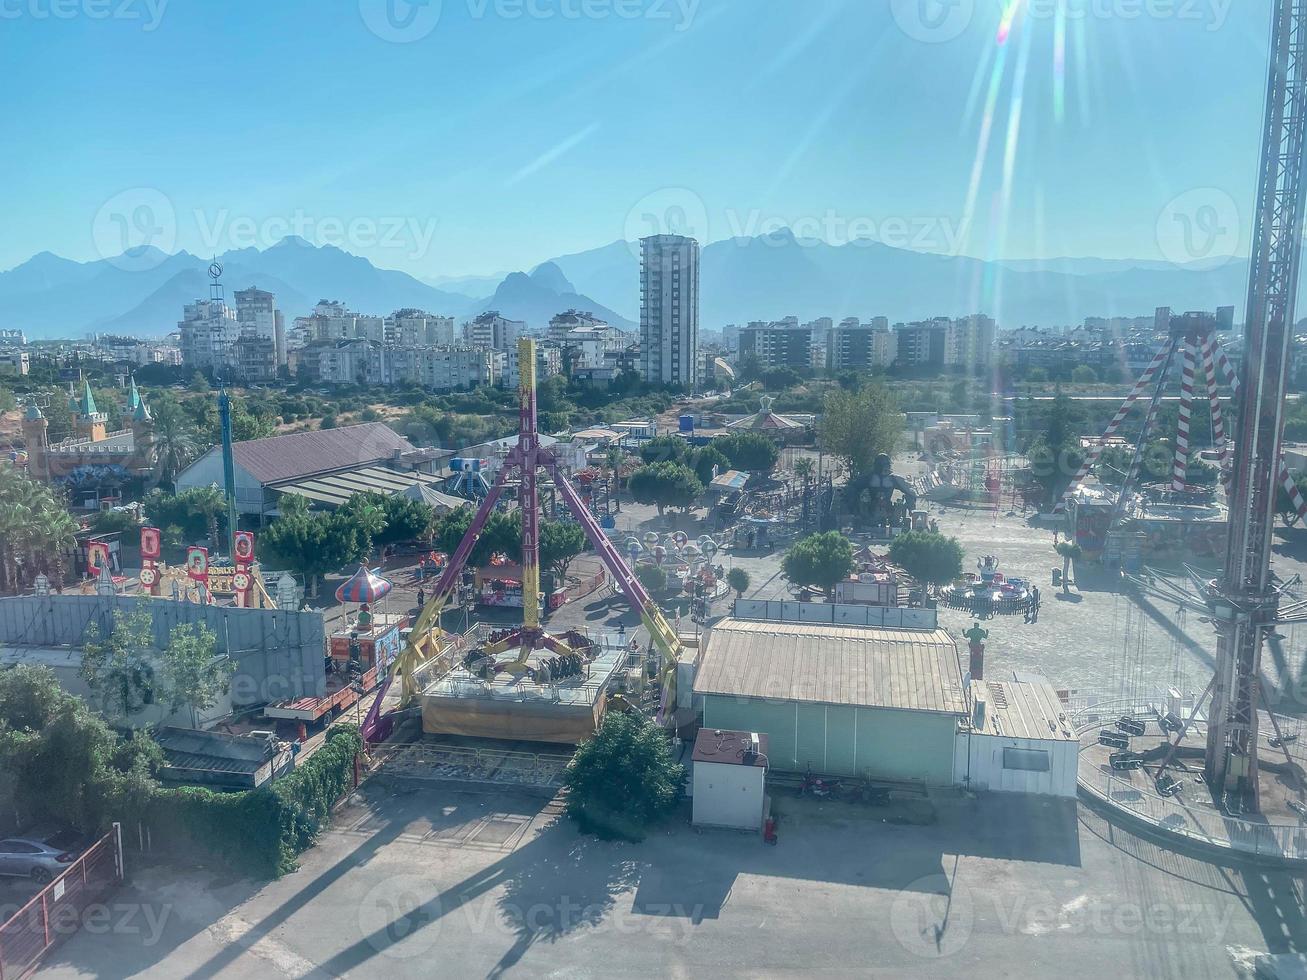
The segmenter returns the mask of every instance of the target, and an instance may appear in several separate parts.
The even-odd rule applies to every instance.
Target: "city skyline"
[[[292,233],[424,278],[502,273],[562,255],[659,232],[684,232],[705,244],[781,227],[836,244],[865,237],[916,250],[1006,259],[1084,256],[1189,262],[1246,251],[1258,130],[1246,106],[1261,100],[1267,12],[1215,2],[1176,5],[1085,2],[1064,19],[1036,0],[985,12],[968,3],[938,5],[936,21],[913,13],[933,6],[894,2],[876,10],[836,1],[818,12],[778,9],[759,19],[746,3],[632,3],[514,6],[504,1],[416,5],[403,31],[366,0],[330,17],[301,3],[234,9],[220,19],[181,5],[122,5],[109,16],[93,16],[89,4],[60,19],[32,4],[7,13],[0,50],[18,76],[42,80],[15,95],[7,120],[24,150],[0,162],[14,232],[0,246],[0,268],[9,269],[44,250],[84,262],[145,241],[198,255],[269,245]],[[1173,65],[1181,62],[1223,66],[1178,83]],[[513,73],[485,72],[488,59],[513,62]],[[287,60],[285,37],[311,56]]]

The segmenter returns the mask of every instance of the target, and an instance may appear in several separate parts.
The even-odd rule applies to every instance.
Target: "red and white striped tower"
[[[1148,388],[1155,384],[1158,371],[1167,363],[1172,346],[1168,343],[1156,355],[1153,360],[1137,380],[1133,388],[1104,432],[1100,440],[1088,448],[1083,462],[1055,509],[1056,514],[1064,511],[1068,502],[1085,479],[1101,455],[1107,441],[1117,433],[1136,402]]]
[[[1190,452],[1190,431],[1192,415],[1195,373],[1194,338],[1186,337],[1179,341],[1183,346],[1183,356],[1181,396],[1174,456],[1172,489],[1178,491],[1183,491],[1187,484],[1187,469]]]

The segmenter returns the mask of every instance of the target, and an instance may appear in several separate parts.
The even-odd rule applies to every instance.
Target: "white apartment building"
[[[30,370],[30,356],[27,351],[14,349],[0,350],[0,376],[26,376]]]
[[[541,381],[560,373],[562,368],[561,348],[547,344],[537,344],[536,350],[537,364],[537,380]],[[516,388],[520,381],[517,345],[513,346],[502,352],[504,357],[504,367],[497,380],[498,386],[511,389]]]
[[[552,317],[549,324],[548,338],[561,343],[569,333],[582,328],[605,328],[609,326],[605,321],[597,317],[592,312],[570,309]]]
[[[275,294],[252,286],[246,289],[236,291],[234,295],[236,302],[236,317],[240,325],[242,336],[271,341],[274,349],[275,366],[284,366],[287,362],[286,334],[283,313],[277,309]]]
[[[499,311],[487,311],[465,323],[463,328],[465,340],[474,347],[505,351],[515,349],[518,339],[526,333],[526,322],[510,320],[500,315]]]
[[[981,313],[949,322],[945,339],[944,366],[965,368],[970,374],[988,370],[992,364],[996,330],[996,325],[993,319]]]
[[[184,307],[183,318],[178,324],[183,364],[197,370],[231,371],[235,369],[235,344],[240,335],[240,326],[235,313],[220,297],[194,301]]]
[[[641,371],[647,382],[692,388],[698,383],[699,290],[700,246],[695,239],[674,235],[657,235],[641,239]]]
[[[437,316],[413,309],[397,310],[385,319],[384,330],[385,342],[406,347],[434,346],[439,347],[456,347],[456,330],[454,318]]]

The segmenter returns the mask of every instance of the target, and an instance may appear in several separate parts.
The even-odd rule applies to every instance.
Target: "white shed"
[[[1075,798],[1079,741],[1054,687],[1044,678],[1032,675],[1015,675],[1011,681],[971,681],[971,716],[959,726],[957,749],[954,754],[956,784],[977,791],[1015,792]]]
[[[767,769],[767,736],[762,734],[704,728],[698,732],[692,756],[692,820],[695,825],[751,831],[762,830],[765,802],[765,780]]]

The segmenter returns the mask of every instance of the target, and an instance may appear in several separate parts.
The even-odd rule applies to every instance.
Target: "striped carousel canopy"
[[[336,594],[337,601],[353,603],[371,603],[388,594],[392,588],[392,584],[367,568],[366,564],[362,564],[354,575],[337,589]]]

